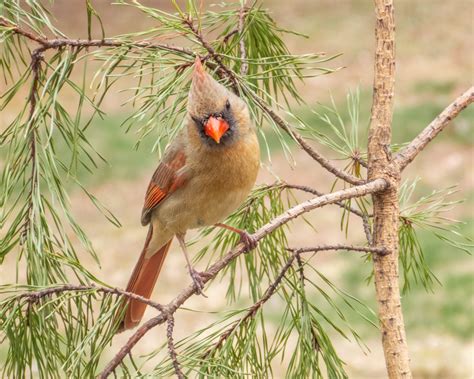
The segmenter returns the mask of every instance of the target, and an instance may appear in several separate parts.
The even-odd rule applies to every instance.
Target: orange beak
[[[212,138],[215,142],[219,144],[222,137],[229,128],[229,124],[223,118],[219,117],[215,117],[211,116],[204,127],[205,134]]]

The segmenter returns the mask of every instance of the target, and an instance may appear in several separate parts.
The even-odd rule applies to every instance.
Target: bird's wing
[[[150,221],[151,215],[151,211],[165,199],[169,195],[178,189],[185,183],[184,170],[181,170],[185,167],[186,161],[186,157],[183,145],[171,149],[164,157],[157,168],[152,177],[147,190],[141,218],[142,225],[147,225]]]

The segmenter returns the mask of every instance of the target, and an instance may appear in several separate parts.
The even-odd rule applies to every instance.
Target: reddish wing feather
[[[180,150],[177,150],[167,155],[159,165],[152,177],[146,193],[144,206],[142,213],[142,224],[145,225],[149,223],[150,219],[150,212],[168,195],[176,190],[184,184],[184,178],[177,173],[185,165],[186,157],[184,151]]]
[[[166,195],[166,193],[159,187],[153,182],[152,181],[149,185],[146,196],[145,200],[144,209],[151,209],[157,205]]]

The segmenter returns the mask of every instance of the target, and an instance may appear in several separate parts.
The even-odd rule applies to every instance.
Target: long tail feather
[[[150,297],[172,241],[171,239],[155,253],[147,258],[146,251],[151,239],[153,231],[151,226],[142,252],[129,280],[126,291],[134,293],[142,296],[150,299]],[[119,332],[133,328],[139,324],[145,312],[147,305],[137,300],[131,299],[124,303],[127,308],[124,317],[119,328]]]

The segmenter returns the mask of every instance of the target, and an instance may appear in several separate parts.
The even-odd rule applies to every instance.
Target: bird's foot
[[[244,244],[246,249],[245,248],[245,253],[246,253],[256,248],[258,243],[257,238],[252,235],[245,230],[240,229],[221,223],[216,223],[215,226],[224,228],[240,235],[240,242]]]
[[[200,272],[190,267],[189,272],[193,282],[196,289],[196,293],[205,297],[207,297],[204,293],[203,291],[204,287],[204,282]]]
[[[257,239],[251,234],[244,230],[239,231],[240,238],[240,242],[244,244],[246,249],[246,253],[256,248],[258,243]]]

